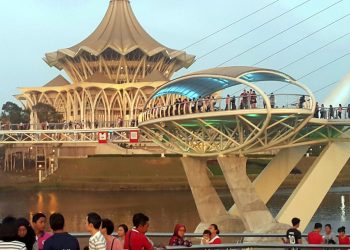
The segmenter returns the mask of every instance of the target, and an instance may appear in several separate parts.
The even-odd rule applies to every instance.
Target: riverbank
[[[140,157],[104,156],[102,157],[91,157],[83,159],[60,159],[59,164],[59,169],[51,176],[41,184],[38,183],[38,177],[34,170],[28,170],[24,172],[0,173],[0,190],[26,190],[30,189],[37,190],[75,190],[98,191],[121,191],[125,190],[132,191],[178,190],[189,190],[190,188],[179,157]],[[294,188],[299,183],[306,172],[313,162],[314,158],[305,158],[300,161],[296,167],[283,183],[281,188]],[[216,189],[227,189],[227,185],[222,175],[222,173],[216,161],[208,161],[208,173],[213,184]],[[247,172],[252,181],[261,172],[269,161],[269,159],[251,159],[248,161]],[[335,187],[350,186],[350,171],[349,164],[346,165],[334,184]]]

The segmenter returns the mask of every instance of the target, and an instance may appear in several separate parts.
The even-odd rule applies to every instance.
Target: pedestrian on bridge
[[[271,108],[275,108],[275,94],[274,96],[273,92],[271,92],[270,97],[269,96]]]
[[[225,102],[226,106],[225,104],[225,110],[229,110],[230,108],[230,104],[231,98],[230,100],[230,95],[227,95],[226,100],[225,98]]]
[[[343,109],[341,104],[339,104],[338,109],[337,115],[340,120],[342,117],[342,109]]]
[[[320,118],[322,119],[326,119],[326,111],[324,105],[325,104],[321,104],[320,113]]]
[[[232,95],[231,102],[231,110],[236,110],[237,109],[236,104],[236,99],[234,95]]]
[[[329,108],[329,115],[328,119],[334,119],[334,109],[332,105],[330,105]]]

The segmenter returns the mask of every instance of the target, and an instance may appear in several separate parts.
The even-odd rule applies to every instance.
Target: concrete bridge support
[[[201,222],[197,227],[195,232],[203,232],[204,229],[207,229],[210,224],[214,223],[218,225],[222,231],[233,232],[243,232],[244,227],[240,219],[237,217],[230,216],[224,206],[210,180],[208,176],[207,163],[207,159],[203,158],[183,157],[181,159],[191,190],[198,212]]]
[[[253,182],[253,185],[259,198],[266,204],[288,176],[293,169],[303,157],[307,151],[309,147],[307,146],[300,146],[291,148],[281,149],[276,155]],[[231,215],[239,216],[238,210],[236,205],[233,205],[229,211]]]
[[[252,183],[246,173],[246,163],[247,159],[245,157],[235,156],[224,156],[217,158],[224,175],[232,196],[236,205],[246,230],[253,232],[260,232],[263,230],[270,229],[276,222],[272,215],[264,203],[259,197]]]
[[[276,218],[280,223],[289,223],[293,217],[299,217],[301,221],[300,231],[304,230],[332,185],[342,169],[350,157],[350,142],[330,142],[327,147],[323,150],[321,154],[315,161],[283,207],[280,211]]]

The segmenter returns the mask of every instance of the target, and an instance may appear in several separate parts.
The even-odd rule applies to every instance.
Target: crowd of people
[[[342,104],[339,104],[338,107],[333,107],[333,105],[329,105],[329,106],[327,109],[324,105],[324,104],[319,105],[317,101],[316,106],[316,107],[314,115],[315,118],[328,119],[350,119],[350,105],[349,103],[347,107],[342,106]]]
[[[343,226],[337,229],[338,236],[332,231],[332,227],[330,224],[326,224],[324,228],[324,233],[322,234],[323,227],[321,223],[315,223],[314,228],[311,232],[308,233],[307,238],[307,244],[317,244],[315,245],[323,244],[329,244],[350,245],[350,238],[345,233],[345,227]],[[286,238],[282,238],[283,242],[289,244],[302,244],[303,242],[301,233],[298,229],[300,225],[300,218],[292,218],[292,228],[288,229],[286,233]]]
[[[210,96],[194,98],[177,98],[171,105],[167,106],[161,106],[159,100],[154,103],[153,108],[146,110],[146,113],[151,114],[157,117],[163,115],[167,116],[180,115],[192,113],[196,113],[209,112],[223,110],[251,109],[260,108],[266,108],[266,103],[253,89],[247,90],[244,89],[240,94],[236,96],[227,94],[225,98]],[[297,108],[301,108],[305,107],[308,102],[308,100],[305,95],[301,95],[290,102],[281,105],[280,107],[284,108],[287,106],[291,106]],[[271,106],[271,108],[278,108],[275,95],[272,91],[271,93],[267,95]],[[156,110],[161,110],[160,114]],[[222,101],[223,100],[225,105],[222,105]]]
[[[132,222],[133,226],[130,231],[126,224],[120,224],[117,228],[110,219],[104,219],[96,213],[92,212],[87,214],[85,221],[86,230],[90,235],[88,246],[80,247],[79,242],[76,238],[65,231],[65,220],[63,215],[59,213],[54,213],[49,216],[49,223],[52,233],[46,232],[46,216],[42,213],[37,213],[32,216],[31,223],[25,218],[15,218],[11,216],[5,217],[0,224],[0,250],[76,250],[80,249],[89,250],[151,250],[154,246],[153,242],[146,236],[149,226],[149,219],[144,213],[138,213],[133,216]],[[321,223],[315,223],[314,229],[307,234],[307,244],[331,244],[350,245],[350,239],[345,232],[345,227],[341,227],[337,229],[338,236],[333,232],[330,224],[325,225],[323,235],[322,232],[323,227]],[[182,224],[176,224],[174,230],[173,234],[169,241],[168,246],[179,246],[192,247],[192,241],[185,239],[186,227]],[[282,240],[285,244],[303,244],[302,235],[299,230],[300,222],[300,218],[292,218],[292,228],[287,230],[286,235]],[[203,233],[201,240],[201,245],[216,244],[222,244],[219,228],[216,224],[211,224]]]
[[[85,224],[87,232],[91,235],[88,245],[80,248],[79,242],[76,238],[65,231],[65,219],[63,215],[59,213],[52,213],[49,218],[49,223],[52,233],[46,232],[46,216],[42,213],[37,213],[32,216],[31,223],[26,218],[15,218],[11,216],[5,217],[0,224],[0,250],[76,250],[80,249],[97,250],[121,250],[125,249],[132,250],[149,250],[153,249],[153,242],[145,235],[149,227],[149,218],[142,213],[135,214],[132,221],[133,227],[129,230],[126,224],[121,224],[116,228],[111,220],[102,218],[95,212],[87,214]],[[169,246],[192,246],[191,241],[185,239],[186,226],[178,223],[175,227],[173,235],[169,241]],[[203,232],[203,236],[201,240],[201,244],[221,244],[221,240],[219,236],[220,231],[216,224],[211,224],[208,229]]]
[[[51,130],[64,129],[68,130],[77,129],[87,129],[117,127],[134,127],[138,125],[138,121],[135,119],[128,120],[128,119],[123,120],[121,117],[118,117],[116,121],[95,121],[94,123],[90,121],[66,121],[66,120],[56,123],[52,123],[45,121],[39,124],[35,124],[25,123],[22,122],[18,124],[12,124],[8,122],[0,122],[0,130],[28,130],[32,129]]]

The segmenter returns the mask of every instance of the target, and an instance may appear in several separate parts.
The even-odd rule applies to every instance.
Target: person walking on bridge
[[[231,101],[231,110],[236,110],[237,109],[236,104],[236,98],[233,94],[230,103]]]
[[[329,108],[329,115],[328,119],[334,119],[334,109],[332,105],[330,105]]]
[[[337,115],[340,120],[342,117],[342,109],[343,109],[341,104],[339,104],[338,109]]]
[[[269,97],[271,108],[275,108],[275,96],[272,91]]]
[[[325,104],[321,104],[320,113],[320,118],[322,119],[326,119],[326,111],[324,105]]]
[[[226,106],[225,104],[225,110],[229,110],[230,108],[230,104],[231,98],[230,100],[230,95],[227,95],[226,100],[225,98],[225,102]]]

